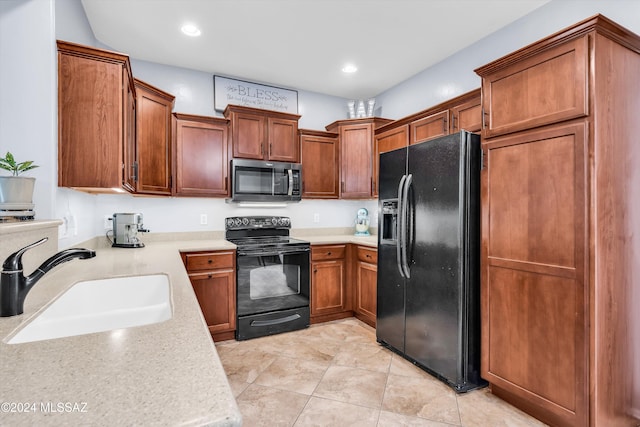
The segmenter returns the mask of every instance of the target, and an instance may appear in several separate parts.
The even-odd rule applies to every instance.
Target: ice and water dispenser
[[[380,244],[391,244],[395,245],[397,240],[398,203],[398,199],[387,199],[381,201],[381,211],[380,213],[381,217],[379,234],[380,232]]]

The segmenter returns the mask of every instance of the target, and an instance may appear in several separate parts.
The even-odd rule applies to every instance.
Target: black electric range
[[[309,326],[309,290],[310,286],[309,267],[310,243],[289,236],[291,225],[290,218],[271,216],[226,217],[225,224],[225,238],[237,246],[236,266],[237,302],[237,314],[236,339],[241,340],[305,328]]]

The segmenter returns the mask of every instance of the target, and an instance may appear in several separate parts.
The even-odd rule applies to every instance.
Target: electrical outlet
[[[200,214],[200,224],[203,225],[207,225],[208,221],[208,217],[207,214]]]
[[[320,221],[320,217],[319,213],[314,213],[313,220],[314,223],[319,223]]]

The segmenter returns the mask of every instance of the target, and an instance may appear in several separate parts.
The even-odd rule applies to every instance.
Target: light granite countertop
[[[45,275],[28,294],[22,315],[0,319],[0,364],[2,371],[0,386],[0,425],[154,425],[241,426],[240,414],[179,254],[179,250],[209,250],[234,249],[233,245],[223,240],[192,241],[153,242],[140,249],[105,248],[96,250],[96,257],[88,260],[74,260],[61,265]],[[132,328],[22,344],[6,344],[7,340],[49,302],[78,281],[126,275],[142,275],[162,272],[168,275],[171,284],[173,317],[165,322]]]
[[[59,266],[44,276],[27,295],[23,315],[0,319],[0,364],[3,374],[0,383],[0,425],[106,425],[123,424],[213,426],[239,426],[243,422],[181,259],[178,252],[235,249],[234,245],[221,238],[176,240],[168,238],[157,241],[151,237],[144,248],[128,249],[105,247],[104,242],[87,246],[96,248],[97,257],[87,260],[74,260]],[[78,281],[120,276],[153,274],[167,273],[171,284],[173,317],[165,322],[125,329],[21,344],[7,344],[8,340],[52,301]],[[353,243],[376,247],[377,236],[362,237],[344,234],[298,233],[292,229],[292,236],[317,244]]]

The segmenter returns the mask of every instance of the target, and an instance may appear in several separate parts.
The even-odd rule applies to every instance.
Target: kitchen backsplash
[[[291,217],[292,229],[339,228],[353,230],[358,209],[365,207],[369,212],[371,228],[377,227],[377,200],[303,200],[298,203],[291,203],[282,208],[242,208],[223,199],[205,198],[170,198],[136,197],[127,194],[121,195],[90,195],[67,189],[59,189],[57,215],[60,220],[68,216],[68,229],[60,230],[60,247],[69,247],[96,237],[105,235],[109,222],[105,220],[117,212],[141,212],[144,216],[144,225],[151,233],[212,232],[224,230],[224,218],[232,216],[264,215],[285,216]]]

